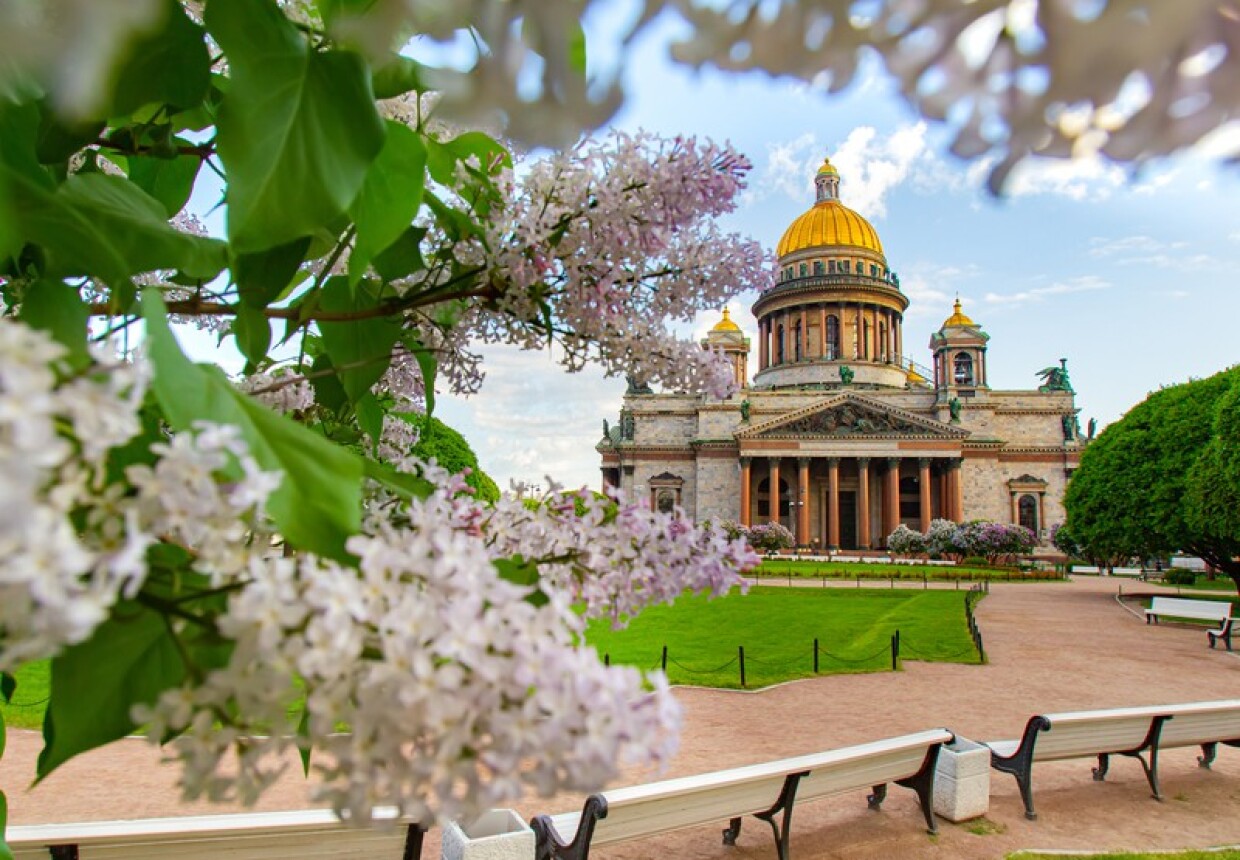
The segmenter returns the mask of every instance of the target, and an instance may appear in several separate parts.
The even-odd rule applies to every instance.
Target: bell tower
[[[735,382],[739,388],[748,388],[748,372],[747,363],[750,346],[750,339],[744,336],[742,329],[730,318],[730,310],[724,307],[722,320],[715,325],[701,342],[703,348],[721,350],[732,365]]]
[[[958,296],[955,301],[952,315],[946,319],[938,331],[931,335],[929,346],[933,353],[933,360],[935,388],[951,397],[958,396],[971,397],[977,389],[989,389],[985,360],[989,336],[982,328],[963,312],[961,303]]]

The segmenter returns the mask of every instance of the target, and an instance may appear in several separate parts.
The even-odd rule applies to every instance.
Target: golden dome
[[[941,328],[945,328],[955,326],[976,326],[977,324],[970,318],[962,312],[962,306],[958,296],[954,303],[954,311],[952,315],[945,320]]]
[[[928,380],[916,370],[912,359],[909,359],[908,366],[906,373],[906,377],[909,383],[914,384],[920,384],[928,382]]]
[[[829,158],[824,158],[824,162],[819,168],[817,172],[818,175],[830,174],[839,175],[837,169],[830,163]]]
[[[819,202],[795,220],[786,230],[777,247],[777,255],[781,257],[808,248],[824,246],[849,246],[863,248],[883,255],[884,251],[877,232],[867,220],[835,199],[827,199]],[[834,173],[834,168],[825,163],[820,173],[828,168]]]
[[[711,330],[712,333],[719,332],[740,332],[741,328],[734,322],[730,318],[730,311],[726,306],[723,310],[723,317],[720,322],[715,325]]]

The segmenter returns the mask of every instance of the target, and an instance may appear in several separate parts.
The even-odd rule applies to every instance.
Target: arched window
[[[1019,524],[1033,531],[1036,535],[1039,531],[1037,498],[1030,494],[1026,494],[1021,496],[1018,502],[1018,506]]]
[[[840,356],[840,327],[838,318],[834,315],[829,315],[826,321],[826,356],[828,360],[837,360]]]
[[[776,330],[776,364],[782,364],[785,360],[785,348],[784,327],[780,324]]]
[[[831,274],[835,274],[837,270],[837,265],[835,260],[828,260],[828,272]]]
[[[793,361],[801,361],[802,341],[802,328],[801,323],[798,319],[794,326],[793,333],[794,340],[793,345]]]
[[[974,384],[974,369],[972,357],[967,353],[962,352],[955,355],[953,363],[953,378],[956,385],[970,385]]]

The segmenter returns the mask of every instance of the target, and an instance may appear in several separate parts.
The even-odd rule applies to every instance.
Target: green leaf
[[[261,252],[238,255],[234,261],[232,271],[243,303],[255,308],[264,308],[281,297],[296,276],[312,241],[308,236]]]
[[[418,476],[400,472],[388,465],[365,457],[363,462],[366,476],[392,491],[407,498],[416,499],[426,499],[435,488],[433,484],[425,479]]]
[[[134,155],[129,157],[129,178],[140,188],[163,205],[167,218],[171,218],[182,210],[191,194],[202,162],[197,156],[187,154],[169,158],[159,158],[143,155]],[[176,142],[185,143],[179,137]]]
[[[39,756],[36,769],[39,781],[72,757],[126,736],[137,727],[129,715],[134,704],[154,704],[160,693],[183,682],[186,666],[162,616],[135,603],[121,603],[88,640],[65,650],[51,661],[51,694],[44,720],[44,747]]]
[[[349,276],[354,285],[362,277],[374,256],[394,243],[410,225],[420,208],[424,188],[427,156],[425,142],[420,134],[400,123],[388,121],[385,143],[379,155],[371,165],[360,193],[349,209],[356,225],[356,240],[349,262]]]
[[[540,577],[537,565],[525,559],[520,553],[508,559],[497,559],[492,562],[500,578],[517,585],[530,587],[534,589],[525,600],[535,606],[546,605],[549,601],[548,596],[539,588]]]
[[[104,122],[89,122],[67,125],[58,113],[44,101],[39,103],[40,121],[35,149],[38,160],[45,164],[53,164],[63,162],[86,145],[96,140],[104,128]]]
[[[359,428],[371,438],[373,445],[377,447],[382,435],[384,411],[378,400],[371,391],[366,393],[354,406]]]
[[[337,376],[333,371],[333,366],[330,358],[325,355],[316,357],[311,369],[313,375],[310,380],[315,393],[316,402],[321,406],[335,413],[339,414],[349,402],[348,397]]]
[[[320,321],[319,326],[326,351],[330,357],[349,400],[356,405],[385,372],[390,363],[392,349],[401,337],[400,321],[387,315],[369,318],[335,322]],[[355,292],[351,290],[345,277],[329,278],[322,291],[319,306],[323,311],[344,313],[370,310],[379,306],[380,301],[372,283],[363,282]]]
[[[231,87],[222,104],[218,124],[218,152],[228,175],[228,236],[236,248],[244,253],[264,250],[310,234],[345,211],[360,190],[369,167],[383,146],[384,126],[375,108],[368,69],[359,55],[342,51],[315,51],[272,0],[211,0],[205,11],[206,25],[227,55],[231,72]]]
[[[21,304],[20,317],[33,327],[49,334],[69,351],[69,356],[75,367],[85,367],[90,361],[87,340],[89,317],[89,310],[82,300],[78,290],[60,281],[42,279],[28,286]]]
[[[237,390],[217,367],[195,365],[183,354],[168,325],[164,304],[157,290],[145,290],[142,299],[149,354],[154,368],[153,391],[174,430],[187,430],[200,420],[238,426],[260,467],[283,474],[281,486],[270,496],[267,509],[283,535],[295,546],[338,560],[349,560],[344,541],[360,529],[362,465],[360,458],[291,420],[271,412]]]
[[[133,274],[161,269],[177,269],[190,276],[204,280],[212,279],[226,266],[226,245],[218,240],[194,236],[176,230],[167,223],[164,206],[125,178],[99,173],[71,176],[52,194],[29,182],[18,182],[18,205],[27,238],[46,248],[56,275],[98,276],[115,289],[125,285]]]
[[[203,28],[191,20],[176,0],[163,0],[165,20],[160,28],[145,35],[127,49],[125,64],[120,68],[114,88],[113,115],[125,115],[148,103],[165,103],[182,110],[193,108],[203,102],[211,77],[211,64]]]
[[[429,88],[422,78],[422,65],[411,59],[402,55],[392,55],[386,62],[374,69],[372,76],[372,86],[376,100],[392,98],[410,91],[426,92]]]
[[[482,132],[470,131],[444,142],[437,141],[433,138],[427,138],[428,168],[435,181],[447,187],[454,187],[458,184],[455,177],[456,163],[475,156],[479,163],[477,170],[484,174],[490,174],[500,166],[512,167],[511,156],[501,144]]]
[[[7,799],[4,792],[0,790],[0,860],[14,860],[14,855],[4,839],[7,825]],[[0,714],[0,740],[3,740],[3,718]]]
[[[421,343],[414,338],[407,338],[405,342],[408,348],[412,351],[417,362],[423,379],[425,406],[425,414],[428,418],[433,414],[435,406],[435,381],[437,370],[437,361],[433,352],[424,348]]]
[[[248,362],[247,372],[252,372],[252,368],[257,368],[267,356],[271,343],[271,330],[270,323],[262,309],[252,307],[244,302],[237,304],[237,312],[233,322],[232,329],[239,349]]]
[[[421,242],[428,230],[423,227],[408,227],[397,240],[373,259],[372,265],[384,281],[390,282],[424,269],[425,265],[421,252]]]

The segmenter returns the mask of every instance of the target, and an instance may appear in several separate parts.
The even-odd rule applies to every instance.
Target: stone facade
[[[957,305],[930,341],[930,367],[903,355],[902,316],[908,304],[873,227],[838,201],[839,176],[827,161],[816,178],[819,197],[813,209],[793,222],[781,241],[779,279],[753,305],[759,332],[757,371],[749,380],[750,343],[727,313],[702,344],[721,351],[731,363],[741,391],[724,402],[697,395],[656,393],[632,380],[619,421],[599,444],[604,482],[664,510],[677,506],[698,521],[783,522],[803,545],[828,550],[878,550],[898,523],[923,531],[931,519],[984,520],[1028,524],[1044,539],[1052,525],[1063,521],[1062,494],[1082,448],[1075,402],[1065,363],[1043,372],[1048,383],[1035,390],[991,390],[986,369],[989,336]]]

